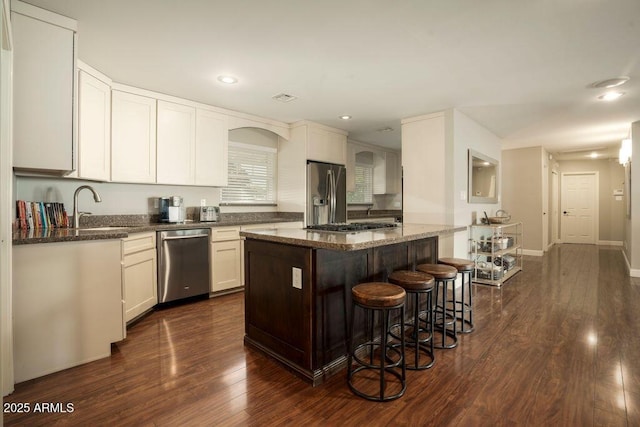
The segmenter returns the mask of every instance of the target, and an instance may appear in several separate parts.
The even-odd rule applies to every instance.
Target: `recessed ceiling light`
[[[598,99],[606,101],[612,101],[617,99],[624,95],[624,92],[608,92],[599,96],[598,95]]]
[[[344,120],[349,120],[353,117],[350,115],[342,115],[338,117],[341,119]]]
[[[590,87],[595,88],[607,88],[607,89],[619,86],[625,83],[631,79],[626,76],[621,76],[619,77],[613,78],[595,82],[590,85]]]
[[[232,76],[225,75],[221,75],[217,77],[217,80],[223,83],[228,84],[234,84],[238,82],[238,79]]]
[[[593,159],[597,158],[598,157],[598,153],[594,152],[593,152],[589,154],[589,157]]]
[[[394,130],[392,127],[386,127],[384,128],[379,129],[376,131],[381,132],[390,132]]]

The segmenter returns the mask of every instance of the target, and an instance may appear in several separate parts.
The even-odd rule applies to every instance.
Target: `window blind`
[[[228,203],[249,204],[254,203],[276,203],[276,172],[277,150],[273,148],[256,145],[233,142],[229,142],[228,153],[228,186],[223,188],[221,192],[221,203]]]
[[[373,203],[373,167],[370,165],[356,164],[354,169],[355,175],[355,191],[348,193],[347,198],[348,203]]]

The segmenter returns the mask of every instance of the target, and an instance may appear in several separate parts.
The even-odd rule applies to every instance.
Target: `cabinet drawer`
[[[123,255],[127,255],[149,249],[156,249],[156,232],[147,232],[145,233],[137,233],[133,234],[126,238],[122,239]]]
[[[235,227],[213,227],[211,233],[211,241],[214,242],[234,240],[239,240],[240,238],[239,232],[241,227],[237,226]]]

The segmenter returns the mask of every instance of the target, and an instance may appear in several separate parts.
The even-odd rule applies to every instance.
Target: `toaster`
[[[220,211],[218,206],[200,206],[200,222],[217,222],[219,219]]]

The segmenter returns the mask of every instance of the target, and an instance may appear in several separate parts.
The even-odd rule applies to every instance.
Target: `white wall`
[[[402,164],[404,176],[403,188],[403,221],[409,223],[420,223],[470,225],[474,218],[480,218],[485,210],[490,217],[500,208],[500,204],[469,204],[467,200],[468,168],[468,150],[472,149],[500,161],[501,157],[501,140],[489,131],[457,110],[452,109],[442,112],[402,120]],[[451,255],[462,258],[468,258],[468,232],[460,232],[451,237],[440,239],[440,255]],[[498,178],[498,198],[501,190],[500,178]]]
[[[624,196],[631,198],[630,202],[631,206],[631,216],[626,218],[624,236],[624,251],[630,272],[631,276],[636,277],[640,277],[640,185],[636,184],[640,182],[640,120],[632,124],[631,134],[632,144],[632,156],[630,169],[631,175],[631,194]]]
[[[454,180],[452,198],[453,196],[453,220],[455,224],[472,224],[475,218],[477,223],[484,215],[485,210],[488,216],[493,216],[500,206],[502,184],[501,179],[501,140],[490,131],[457,110],[453,110],[454,151],[453,156]],[[497,178],[498,186],[498,204],[483,204],[468,203],[467,199],[468,173],[468,149],[474,150],[499,161]],[[454,244],[456,257],[468,258],[467,247],[467,237],[457,232]]]
[[[13,182],[12,166],[11,121],[12,102],[11,83],[12,58],[11,47],[11,30],[8,18],[9,5],[7,0],[3,0],[1,4],[0,25],[0,32],[2,36],[0,56],[0,305],[0,373],[2,397],[12,392],[14,388],[13,352],[12,289],[12,248],[11,237],[12,229],[11,225],[13,206],[12,200]],[[3,422],[0,418],[0,426]]]
[[[95,203],[90,192],[85,190],[80,193],[79,200],[79,210],[101,215],[130,214],[148,214],[157,213],[158,209],[153,206],[154,199],[173,195],[182,196],[186,207],[200,206],[200,200],[205,198],[208,205],[218,205],[220,197],[220,189],[211,187],[180,186],[109,183],[87,181],[74,179],[39,177],[17,177],[17,199],[32,201],[50,201],[63,202],[68,213],[73,210],[73,193],[78,186],[87,184],[92,186],[101,195],[102,203]]]

